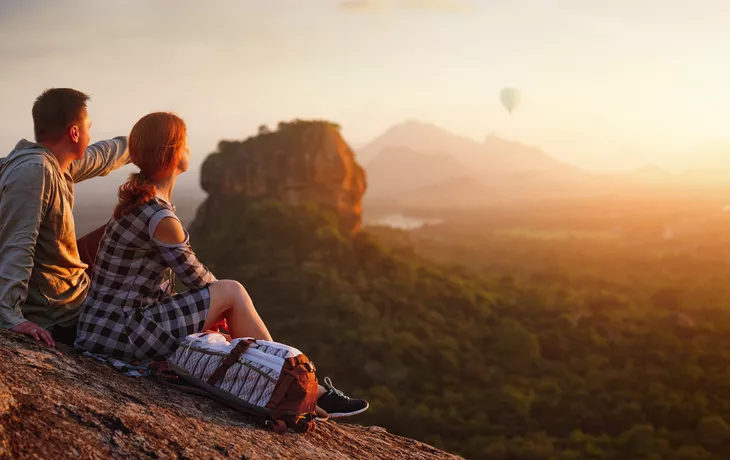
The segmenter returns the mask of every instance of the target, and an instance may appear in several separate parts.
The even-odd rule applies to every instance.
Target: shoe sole
[[[357,411],[352,412],[336,413],[330,413],[328,414],[330,419],[335,418],[339,418],[357,415],[366,411],[369,407],[369,402],[364,408]]]

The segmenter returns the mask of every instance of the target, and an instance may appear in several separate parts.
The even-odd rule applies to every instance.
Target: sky
[[[92,136],[97,139],[128,133],[136,119],[153,110],[171,110],[186,119],[195,165],[223,139],[242,139],[254,133],[259,125],[297,118],[329,119],[342,125],[345,138],[356,149],[394,125],[410,119],[433,123],[450,131],[480,141],[491,133],[537,147],[562,160],[589,170],[627,170],[651,163],[669,169],[730,167],[730,4],[723,0],[502,0],[155,0],[101,1],[95,0],[0,0],[0,141],[8,152],[19,138],[32,136],[31,106],[35,97],[48,87],[74,87],[91,95]],[[521,89],[522,102],[511,116],[499,103],[499,91],[508,85]]]

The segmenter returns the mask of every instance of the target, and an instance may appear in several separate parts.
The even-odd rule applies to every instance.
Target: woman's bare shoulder
[[[165,244],[176,244],[184,242],[186,237],[184,230],[179,220],[172,217],[165,217],[160,222],[155,229],[153,237],[158,241]]]

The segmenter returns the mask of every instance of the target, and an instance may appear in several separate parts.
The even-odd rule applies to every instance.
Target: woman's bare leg
[[[220,321],[226,318],[232,338],[247,337],[271,341],[271,335],[256,310],[248,294],[241,284],[236,281],[228,280],[222,280],[214,283],[209,287],[210,293],[210,309],[203,330],[207,330]]]

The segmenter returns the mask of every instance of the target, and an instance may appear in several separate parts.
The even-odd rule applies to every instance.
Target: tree
[[[526,372],[531,368],[532,362],[540,356],[540,346],[537,337],[529,332],[518,322],[510,318],[506,318],[501,321],[495,333],[495,339],[492,352],[500,359],[507,368],[519,372]]]
[[[667,289],[662,289],[657,291],[652,295],[651,300],[652,304],[657,308],[669,311],[675,311],[679,310],[682,304],[682,293],[677,289],[669,288]]]
[[[652,453],[654,446],[654,427],[645,423],[640,425],[634,425],[629,431],[624,434],[626,449],[633,454],[642,454],[646,455]]]
[[[698,424],[697,430],[699,439],[705,447],[712,448],[717,448],[722,445],[730,439],[730,427],[722,417],[717,415],[707,416],[702,418]]]

